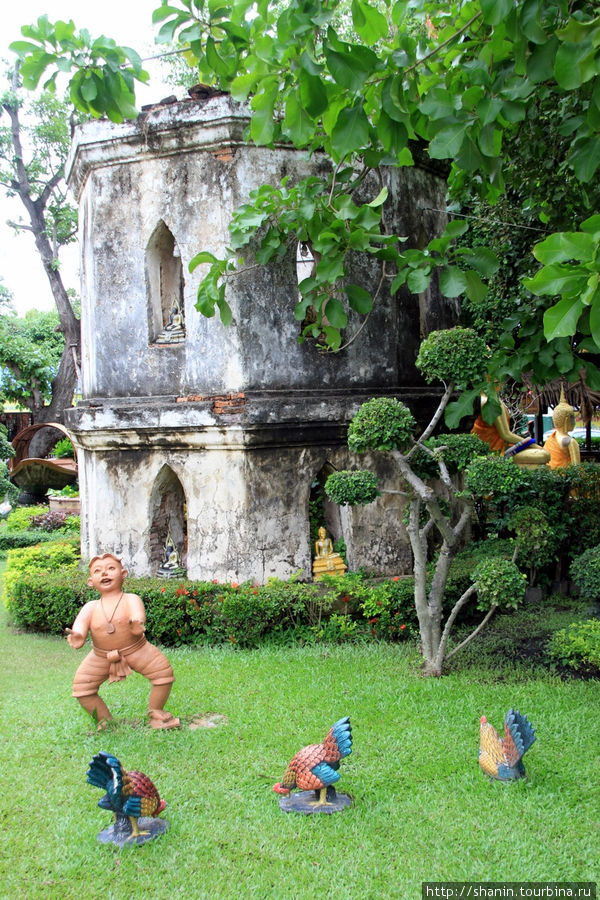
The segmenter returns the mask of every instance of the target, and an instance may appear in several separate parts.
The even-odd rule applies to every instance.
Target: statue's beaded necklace
[[[107,616],[103,606],[103,601],[101,596],[100,599],[100,603],[102,611],[106,620],[106,631],[109,635],[115,632],[115,626],[112,621],[123,596],[123,592],[121,592],[119,599],[116,604],[110,617]]]

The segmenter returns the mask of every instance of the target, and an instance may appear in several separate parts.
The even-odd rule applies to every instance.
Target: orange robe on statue
[[[571,465],[572,461],[568,447],[561,447],[556,438],[556,431],[553,430],[544,444],[544,449],[550,453],[550,460],[548,464],[550,468],[566,467]]]
[[[489,445],[492,450],[502,453],[506,450],[507,444],[499,434],[495,425],[486,423],[480,414],[476,420],[471,431],[474,434]]]

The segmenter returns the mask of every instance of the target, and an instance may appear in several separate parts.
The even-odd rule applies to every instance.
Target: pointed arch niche
[[[183,323],[184,305],[184,282],[181,255],[173,234],[161,218],[156,226],[147,244],[145,255],[145,260],[148,306],[148,319],[150,343],[155,342],[172,321],[175,314],[179,315]]]
[[[339,506],[328,500],[324,487],[327,477],[337,469],[332,465],[327,460],[315,476],[311,484],[309,500],[309,513],[311,556],[314,556],[314,546],[319,526],[325,526],[333,542],[342,539],[346,540]]]
[[[187,508],[185,494],[182,484],[173,470],[166,463],[158,473],[151,492],[150,501],[150,561],[153,572],[157,571],[162,561],[167,537],[170,534],[180,555],[182,567],[187,568]]]

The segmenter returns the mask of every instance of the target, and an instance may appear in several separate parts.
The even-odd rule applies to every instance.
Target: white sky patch
[[[0,57],[11,62],[16,57],[7,49],[10,42],[23,39],[20,30],[23,25],[35,24],[39,16],[46,14],[51,22],[74,20],[77,30],[87,28],[92,38],[102,35],[112,38],[120,45],[132,47],[144,58],[160,52],[161,48],[153,43],[157,29],[152,25],[152,11],[160,5],[160,0],[104,0],[100,3],[89,4],[76,0],[19,0],[19,3],[4,3],[2,14],[2,30],[0,40]],[[9,200],[0,192],[0,283],[12,291],[17,312],[21,316],[29,309],[49,310],[54,308],[54,300],[31,234],[27,232],[18,234],[6,224],[7,220],[26,220],[26,212],[18,198]],[[161,79],[161,66],[156,62],[148,62],[143,65],[150,74],[150,86],[136,86],[137,107],[157,101],[172,93],[183,96],[183,90],[166,86]],[[66,287],[79,291],[79,251],[76,243],[60,251],[61,271]],[[5,114],[1,119],[3,126],[9,123]]]

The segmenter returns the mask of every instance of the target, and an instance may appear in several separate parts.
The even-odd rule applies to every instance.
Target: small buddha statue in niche
[[[179,303],[175,301],[171,308],[168,320],[163,329],[157,337],[155,343],[159,344],[180,343],[185,340],[185,329],[183,319],[183,315]]]
[[[471,432],[487,443],[492,450],[510,455],[515,463],[524,467],[531,468],[546,465],[550,459],[549,452],[536,443],[511,431],[509,414],[505,405],[501,402],[501,412],[491,425],[485,422],[481,414],[476,419]],[[487,395],[481,394],[481,407],[487,402]],[[521,443],[525,444],[522,449],[517,449]]]
[[[566,401],[563,385],[559,402],[555,408],[552,416],[554,428],[543,446],[550,454],[549,468],[556,468],[579,464],[581,460],[579,443],[567,433],[575,428],[575,409]]]
[[[318,538],[315,542],[315,557],[313,561],[313,576],[316,581],[325,574],[344,574],[347,567],[339,553],[334,552],[332,542],[324,527],[318,528]]]
[[[181,577],[185,574],[185,570],[181,566],[179,553],[176,549],[174,542],[169,532],[166,539],[162,562],[157,572],[158,576],[167,578],[172,577]]]

